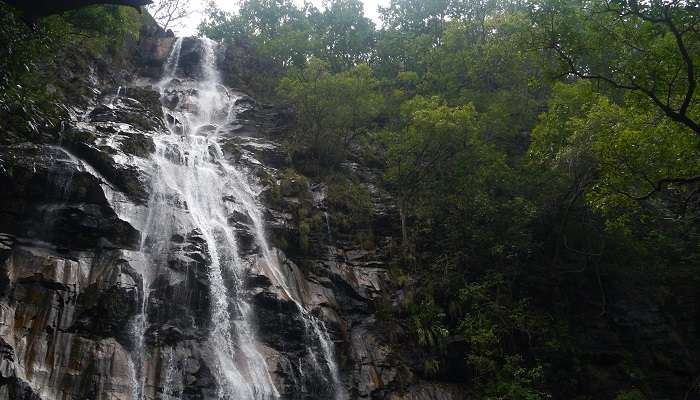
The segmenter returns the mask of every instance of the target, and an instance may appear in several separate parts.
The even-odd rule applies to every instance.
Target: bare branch
[[[583,79],[603,81],[618,89],[640,92],[648,97],[668,118],[689,128],[700,136],[700,123],[692,117],[689,109],[694,103],[694,97],[697,86],[697,80],[694,62],[683,35],[689,32],[697,34],[695,27],[699,22],[695,22],[681,30],[674,21],[670,4],[653,13],[642,10],[637,2],[629,2],[628,7],[608,4],[600,11],[590,10],[592,14],[614,13],[619,23],[625,18],[638,18],[649,23],[662,26],[674,37],[677,51],[682,61],[681,71],[685,71],[686,89],[680,105],[676,108],[672,103],[673,91],[680,71],[676,72],[672,79],[666,86],[668,91],[663,94],[656,93],[659,82],[653,80],[646,84],[637,79],[636,74],[622,74],[627,76],[617,78],[613,75],[606,75],[589,73],[584,69],[562,48],[557,39],[553,21],[551,28],[550,48],[554,50],[562,61],[566,64],[569,73]],[[637,51],[646,52],[641,48],[631,43],[626,39],[620,41],[627,46]],[[598,25],[607,32],[611,32],[611,30]],[[659,96],[665,97],[663,101]]]
[[[154,3],[147,8],[149,12],[160,26],[165,30],[181,24],[185,18],[186,18],[190,15],[191,11],[188,7],[188,2],[185,0],[155,0]]]
[[[640,201],[648,199],[652,196],[666,187],[671,184],[679,184],[686,185],[698,182],[700,182],[700,175],[689,177],[676,177],[664,178],[657,181],[654,186],[652,190],[646,194],[641,196],[635,196],[624,192],[624,194],[633,199]]]

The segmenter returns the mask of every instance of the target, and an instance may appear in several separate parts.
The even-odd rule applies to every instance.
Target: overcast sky
[[[188,19],[184,22],[182,26],[174,30],[179,35],[191,35],[196,33],[196,29],[203,17],[203,9],[208,0],[190,0],[190,8],[192,12]],[[379,24],[379,20],[377,10],[377,6],[386,6],[390,0],[361,0],[364,4],[364,14],[376,22],[375,23]],[[236,0],[214,0],[219,8],[228,11],[235,11],[239,2]],[[310,0],[315,6],[321,8],[324,0]],[[302,5],[304,0],[294,0],[297,4]]]

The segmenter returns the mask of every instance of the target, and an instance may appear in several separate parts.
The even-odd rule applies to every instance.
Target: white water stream
[[[218,142],[219,136],[225,133],[226,125],[236,117],[232,114],[237,97],[222,85],[216,65],[216,43],[202,38],[201,78],[197,80],[179,77],[178,70],[183,39],[179,37],[174,44],[158,85],[163,99],[176,93],[179,104],[172,109],[163,109],[168,118],[168,132],[154,137],[156,153],[152,156],[153,174],[148,214],[142,234],[142,249],[151,265],[166,265],[173,234],[185,238],[196,236],[204,242],[208,256],[208,271],[212,328],[207,344],[216,361],[215,375],[219,389],[218,398],[229,400],[265,400],[279,398],[265,359],[259,350],[252,322],[252,309],[243,296],[243,281],[247,268],[239,253],[236,232],[227,221],[234,210],[247,215],[252,222],[252,230],[258,246],[264,272],[280,290],[295,303],[307,329],[307,335],[318,344],[325,367],[319,366],[312,345],[308,348],[309,358],[315,361],[316,374],[323,377],[333,388],[337,400],[348,398],[341,384],[332,343],[322,322],[307,312],[297,294],[291,290],[276,254],[267,241],[262,207],[257,198],[259,190],[246,171],[226,161]],[[148,289],[154,277],[144,274],[144,295],[140,316],[133,321],[137,355],[133,361],[134,373],[134,399],[145,398],[144,339],[148,325]],[[164,392],[173,398],[179,398],[180,385],[175,383],[176,354],[172,347],[167,355]]]

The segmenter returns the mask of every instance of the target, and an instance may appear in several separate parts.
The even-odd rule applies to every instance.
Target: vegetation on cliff
[[[60,129],[60,121],[66,118],[67,109],[63,104],[82,104],[90,93],[82,92],[90,86],[81,82],[90,78],[89,62],[100,59],[103,64],[126,63],[127,43],[137,40],[144,17],[133,8],[114,6],[94,6],[81,8],[44,18],[35,25],[30,26],[19,12],[0,1],[0,93],[0,128],[3,132],[0,143],[6,143],[18,140],[43,141]],[[80,75],[72,75],[70,71],[80,71]]]
[[[696,92],[700,54],[699,12],[696,3],[683,1],[536,0],[532,1],[437,1],[393,0],[381,12],[383,25],[378,29],[364,14],[358,0],[332,0],[323,10],[285,0],[246,0],[235,15],[211,8],[199,31],[211,38],[246,48],[262,67],[250,74],[228,75],[237,84],[292,107],[298,122],[292,139],[296,169],[321,178],[335,174],[343,160],[382,161],[386,183],[400,209],[402,250],[393,262],[393,274],[402,295],[400,303],[382,305],[388,330],[394,330],[398,341],[416,342],[424,377],[469,383],[477,399],[602,398],[694,398],[698,396],[697,343],[697,288],[700,262],[698,219],[700,208],[700,107]]]

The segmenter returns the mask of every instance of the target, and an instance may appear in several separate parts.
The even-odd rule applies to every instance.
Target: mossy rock
[[[151,137],[145,135],[140,133],[133,133],[121,143],[121,150],[128,154],[144,158],[148,157],[150,154],[155,152],[155,145]]]
[[[74,143],[85,143],[89,144],[94,143],[96,139],[96,135],[92,131],[86,130],[72,129],[62,134],[61,140],[65,142]]]
[[[222,143],[221,148],[222,152],[227,156],[232,158],[235,162],[239,162],[242,156],[242,151],[240,145],[232,140],[229,140]]]
[[[310,196],[309,189],[309,183],[305,176],[297,174],[293,169],[287,169],[281,177],[280,188],[282,195],[286,197],[292,197],[307,198]]]

